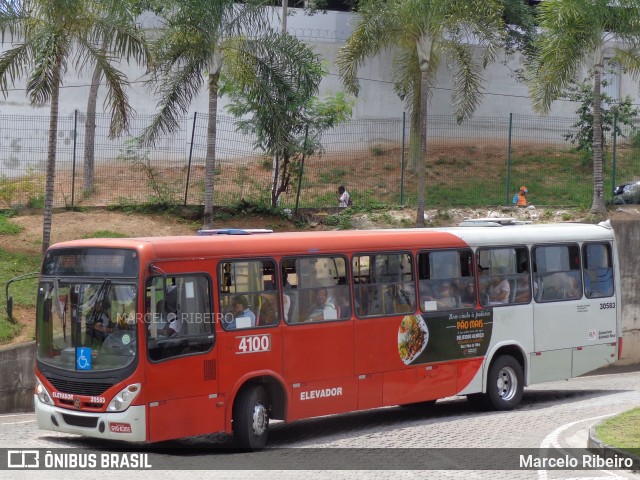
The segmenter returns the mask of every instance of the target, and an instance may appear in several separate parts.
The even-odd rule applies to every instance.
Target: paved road
[[[290,449],[282,453],[301,469],[307,468],[315,461],[326,458],[325,470],[293,471],[228,470],[212,472],[216,464],[234,464],[230,459],[249,462],[272,458],[267,455],[240,457],[238,453],[218,452],[216,448],[230,445],[230,439],[222,434],[181,440],[162,444],[169,449],[142,448],[173,465],[208,463],[206,472],[197,472],[198,477],[247,479],[272,477],[297,479],[302,478],[352,479],[359,478],[499,479],[534,479],[538,480],[571,479],[640,479],[640,475],[627,471],[596,470],[582,471],[541,470],[445,471],[386,470],[378,471],[347,470],[350,458],[360,467],[370,461],[371,469],[382,461],[376,448],[390,449],[403,455],[407,454],[407,447],[416,448],[415,455],[423,455],[435,448],[542,448],[547,447],[586,448],[588,428],[603,418],[640,405],[640,370],[630,372],[588,376],[567,381],[547,383],[526,389],[521,408],[511,412],[479,412],[472,410],[464,398],[443,399],[427,411],[415,411],[398,408],[388,408],[274,425],[270,434],[270,445]],[[51,448],[62,447],[98,449],[103,452],[116,449],[124,445],[37,430],[33,414],[0,415],[0,448]],[[99,478],[121,478],[125,476],[143,479],[186,478],[197,473],[172,470],[123,472],[102,471]],[[0,478],[70,478],[87,479],[87,471],[29,472],[0,471]],[[501,464],[500,449],[492,453],[497,466]],[[329,449],[327,455],[318,456],[317,449]],[[300,453],[300,447],[313,448],[305,455]],[[359,448],[345,453],[344,449]]]

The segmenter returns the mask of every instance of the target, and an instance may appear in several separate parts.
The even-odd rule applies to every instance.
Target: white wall
[[[25,81],[21,80],[9,93],[8,98],[0,103],[0,172],[19,167],[24,172],[25,162],[32,162],[37,169],[43,168],[48,126],[49,106],[33,107],[25,95]],[[289,9],[293,14],[288,19],[288,31],[309,42],[325,61],[329,72],[321,84],[321,95],[342,91],[335,63],[338,50],[351,32],[354,13],[332,12],[308,16],[298,9]],[[353,109],[353,119],[401,119],[405,107],[393,90],[391,61],[393,52],[385,51],[367,61],[359,71],[361,89]],[[523,56],[517,54],[492,64],[485,70],[484,99],[475,113],[476,118],[484,116],[508,119],[509,114],[535,115],[528,97],[527,86],[515,80],[513,71],[522,67]],[[62,86],[60,109],[61,125],[60,130],[61,149],[69,148],[73,135],[73,110],[79,110],[79,135],[83,129],[88,91],[92,72],[87,70],[78,75],[70,71]],[[157,109],[153,92],[143,83],[146,79],[143,70],[134,65],[121,64],[120,68],[126,73],[131,83],[129,98],[137,114],[152,116]],[[452,73],[443,64],[439,71],[428,115],[453,115],[451,101]],[[550,111],[550,116],[573,117],[577,105],[567,101],[556,101]],[[196,112],[205,117],[207,110],[207,95],[204,82],[202,90],[190,107],[189,116]],[[624,75],[619,85],[622,96],[630,94],[637,99],[637,82]],[[187,149],[189,140],[190,121],[186,120],[176,135]],[[157,18],[146,14],[139,19],[141,25],[152,30],[161,26]],[[175,146],[175,139],[168,139],[157,144],[156,151]],[[386,141],[380,138],[368,139],[366,132],[357,132],[359,139],[372,142]],[[218,114],[224,117],[226,101],[223,97],[218,104]],[[103,106],[106,90],[103,86],[99,92],[99,109]],[[273,9],[273,24],[278,27],[280,10]],[[219,137],[222,158],[226,151],[224,134]],[[149,119],[137,118],[136,129],[143,128]],[[102,153],[105,159],[115,157],[111,148]],[[8,115],[33,116],[33,118],[9,119]],[[466,134],[464,124],[457,134]],[[474,122],[469,128],[478,129],[478,122]],[[243,148],[250,151],[250,144],[246,142]],[[494,127],[487,122],[487,132]],[[113,143],[115,150],[122,140]],[[60,158],[70,158],[68,152]]]

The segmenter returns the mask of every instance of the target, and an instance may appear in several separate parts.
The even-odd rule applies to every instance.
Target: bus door
[[[144,387],[148,400],[149,441],[154,441],[219,431],[224,428],[224,410],[216,406],[219,390],[217,374],[217,360],[214,347],[213,312],[211,306],[211,278],[205,273],[167,273],[162,276],[150,278],[146,286],[146,313],[145,317],[146,341],[146,352],[141,352],[146,358],[146,382]],[[164,271],[169,272],[172,265],[155,265]],[[203,268],[200,261],[198,268]]]
[[[234,259],[221,261],[218,266],[219,330],[218,342],[220,382],[220,391],[226,396],[237,387],[240,379],[272,374],[280,375],[282,368],[282,343],[279,325],[282,318],[282,308],[279,300],[275,260],[269,259]]]
[[[283,302],[285,306],[287,326],[283,330],[283,371],[290,391],[289,420],[299,418],[351,411],[357,409],[357,382],[354,371],[354,336],[347,272],[345,258],[336,256],[320,256],[316,257],[286,258],[282,261],[283,285]]]
[[[578,244],[537,246],[533,249],[534,269],[534,352],[531,359],[531,383],[577,376],[605,364],[608,358],[613,362],[617,353],[616,307],[618,307],[614,293],[613,273],[610,244],[583,244],[582,255]]]

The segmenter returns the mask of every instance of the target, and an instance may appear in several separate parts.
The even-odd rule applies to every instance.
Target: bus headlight
[[[135,399],[139,393],[141,389],[141,384],[139,383],[129,385],[122,390],[112,399],[107,408],[107,411],[115,412],[122,411],[126,410]]]
[[[36,378],[36,383],[35,392],[39,400],[43,403],[49,405],[54,405],[49,393],[42,383]]]

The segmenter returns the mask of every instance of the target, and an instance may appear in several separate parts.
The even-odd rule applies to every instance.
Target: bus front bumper
[[[35,412],[39,428],[58,432],[69,433],[98,438],[134,442],[146,442],[146,419],[145,406],[131,406],[122,412],[106,412],[90,413],[65,409],[45,404],[40,401],[37,395],[34,395]]]

